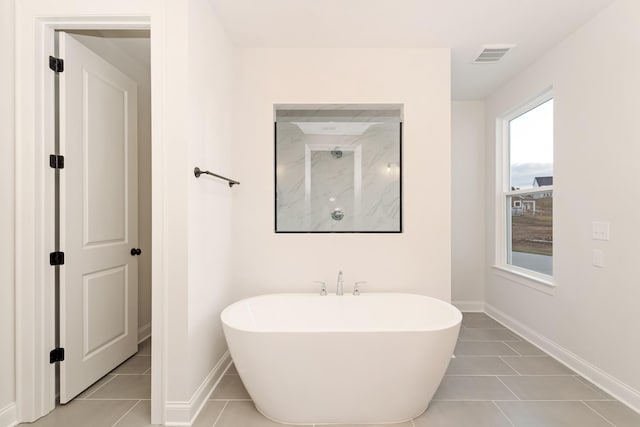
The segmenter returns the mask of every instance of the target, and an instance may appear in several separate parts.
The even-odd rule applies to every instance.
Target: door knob
[[[137,256],[141,255],[142,252],[140,248],[132,248],[130,252],[132,256]]]

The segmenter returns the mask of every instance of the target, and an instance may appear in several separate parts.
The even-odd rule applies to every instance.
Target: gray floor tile
[[[250,399],[250,397],[238,375],[224,375],[216,388],[209,399]]]
[[[597,412],[617,427],[636,427],[640,426],[640,415],[618,401],[586,401],[585,403],[591,408]]]
[[[568,368],[551,357],[545,356],[517,357],[504,356],[502,359],[504,361],[515,370],[522,375],[575,375],[575,372]]]
[[[87,426],[96,427],[110,427],[138,402],[134,400],[101,401],[79,400],[75,400],[66,405],[60,405],[53,411],[44,417],[31,424],[19,424],[22,426],[45,427],[83,427]]]
[[[512,425],[496,406],[493,402],[471,401],[433,401],[430,405],[426,412],[414,420],[414,427],[512,427]]]
[[[518,375],[516,372],[498,357],[485,357],[473,356],[469,357],[465,356],[458,356],[455,358],[451,359],[446,375]]]
[[[495,402],[516,427],[612,427],[609,423],[581,402],[550,402]]]
[[[542,350],[526,341],[520,341],[518,342],[507,342],[506,345],[517,352],[517,354],[525,356],[546,355]]]
[[[106,384],[88,397],[86,399],[150,399],[151,385],[151,375],[117,375],[114,379]]]
[[[463,313],[462,327],[467,328],[503,328],[505,327],[485,314],[481,313]]]
[[[221,401],[207,401],[204,406],[202,410],[192,425],[192,427],[212,427],[220,415],[226,403]]]
[[[469,328],[463,328],[460,330],[459,339],[461,341],[520,341],[520,338],[506,329]]]
[[[126,361],[113,370],[110,374],[132,374],[141,375],[145,373],[151,366],[151,356],[142,356],[134,355]]]
[[[465,342],[459,341],[456,346],[454,353],[457,356],[490,356],[513,355],[517,355],[517,353],[502,342]]]
[[[152,427],[151,420],[151,402],[148,400],[142,400],[137,403],[130,412],[127,413],[119,422],[114,425],[114,427]]]
[[[522,400],[601,400],[606,397],[572,376],[499,376],[500,380],[514,393]]]
[[[269,420],[259,413],[252,402],[230,401],[223,411],[215,427],[279,427],[283,425]]]
[[[74,399],[84,399],[91,395],[93,393],[98,389],[115,378],[115,376],[113,375],[108,374],[99,380]]]
[[[138,351],[137,355],[144,356],[142,355],[151,356],[151,338],[149,338],[139,344],[138,347]]]
[[[606,400],[610,400],[614,401],[618,399],[616,399],[600,388],[585,378],[580,376],[579,376],[574,377],[587,385],[594,390],[598,392],[602,395],[606,397],[605,401]]]
[[[508,388],[495,377],[491,376],[445,376],[433,399],[436,400],[465,400],[469,401],[474,400],[517,400],[516,396],[510,392]]]
[[[457,357],[451,360],[448,370],[428,410],[413,421],[385,427],[485,426],[490,427],[516,426],[549,427],[589,427],[610,426],[623,427],[640,426],[640,416],[539,349],[482,313],[464,313],[463,324],[455,352]],[[140,344],[138,353],[113,371],[114,375],[105,376],[69,404],[57,408],[50,414],[31,425],[38,427],[81,427],[85,426],[150,427],[150,369],[151,339]],[[233,364],[228,370],[193,425],[199,427],[243,427],[277,427],[283,425],[269,420],[257,412]],[[357,427],[374,427],[374,425],[360,425]],[[335,427],[350,427],[350,425],[335,425]]]

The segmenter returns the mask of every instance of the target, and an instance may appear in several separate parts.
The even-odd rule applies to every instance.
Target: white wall
[[[14,175],[14,99],[14,26],[15,18],[13,1],[2,1],[0,5],[0,57],[5,58],[5,64],[0,70],[0,158],[5,160],[0,170],[0,228],[0,341],[3,345],[3,350],[0,354],[0,426],[7,424],[16,414],[11,410],[4,411],[7,406],[12,405],[15,400],[15,372],[14,297]]]
[[[485,214],[484,210],[485,190],[485,162],[484,158],[485,146],[485,110],[483,101],[453,101],[451,121],[452,128],[451,171],[452,187],[452,226],[452,300],[461,310],[482,311],[484,298],[485,264]]]
[[[187,137],[182,141],[189,154],[188,166],[184,172],[188,177],[189,210],[188,219],[189,252],[188,331],[188,362],[191,368],[187,377],[193,394],[227,350],[220,321],[220,314],[223,308],[231,302],[231,207],[233,194],[238,187],[229,188],[227,184],[208,176],[203,176],[197,179],[192,174],[195,166],[227,176],[232,176],[231,147],[233,94],[232,89],[232,47],[207,0],[189,0],[188,62],[189,73],[188,79],[189,116]]]
[[[367,280],[364,291],[406,291],[429,295],[449,301],[451,297],[450,216],[450,53],[448,49],[236,49],[235,54],[235,81],[233,153],[233,177],[242,183],[234,189],[233,242],[233,269],[236,297],[283,291],[318,292],[314,280],[325,280],[334,293],[338,269],[344,270],[345,291],[351,291],[354,281]],[[273,105],[280,103],[404,103],[403,154],[403,234],[274,234],[274,157]]]
[[[637,329],[640,295],[637,270],[640,251],[640,236],[637,185],[640,180],[640,129],[638,122],[640,103],[640,4],[635,0],[618,0],[596,17],[491,96],[487,104],[487,244],[486,248],[488,265],[494,264],[496,184],[495,117],[537,95],[552,84],[555,108],[554,177],[554,283],[558,286],[554,295],[547,295],[499,276],[490,268],[487,275],[486,301],[489,306],[538,335],[596,368],[588,374],[607,386],[620,397],[640,410],[640,342]],[[608,221],[611,225],[611,241],[591,241],[591,221]],[[605,268],[596,268],[591,265],[593,248],[604,250]]]
[[[151,93],[150,70],[148,63],[148,59],[131,57],[112,42],[112,39],[87,32],[81,34],[73,33],[75,37],[85,45],[114,65],[127,75],[136,81],[138,88],[138,211],[138,247],[142,248],[143,252],[138,261],[138,328],[147,334],[150,330],[151,316],[151,258],[152,254],[151,245]],[[119,38],[119,42],[124,43],[128,40],[135,43],[140,40],[134,40]],[[147,58],[151,52],[146,51]]]

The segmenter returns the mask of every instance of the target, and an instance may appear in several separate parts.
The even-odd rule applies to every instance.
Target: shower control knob
[[[337,208],[331,212],[331,217],[334,221],[338,221],[342,220],[345,214],[344,213],[341,209]]]
[[[132,256],[137,256],[141,255],[142,252],[140,248],[132,248],[130,252]]]

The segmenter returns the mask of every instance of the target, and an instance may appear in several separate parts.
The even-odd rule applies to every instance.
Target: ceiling
[[[148,68],[150,68],[150,30],[98,30],[97,32],[101,37],[108,38],[111,42],[115,46],[126,53],[130,57],[140,62]]]
[[[283,48],[287,47],[328,48],[443,48],[452,48],[452,99],[457,100],[483,99],[615,0],[268,0],[210,0],[229,36],[236,46]],[[499,44],[504,43],[517,44],[515,48],[497,64],[471,64],[484,44]]]
[[[150,30],[67,30],[66,33],[76,34],[107,39],[113,45],[130,57],[146,67],[150,69]]]

